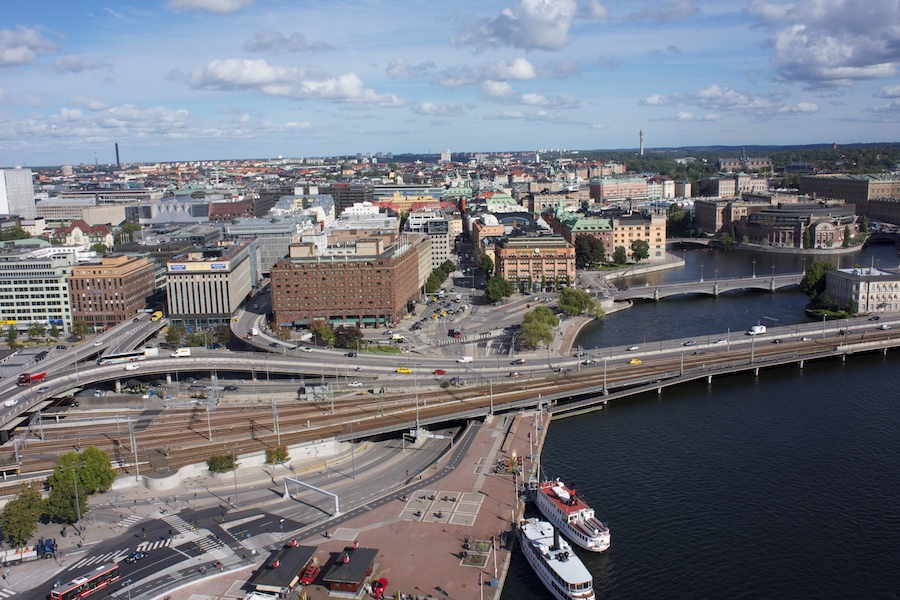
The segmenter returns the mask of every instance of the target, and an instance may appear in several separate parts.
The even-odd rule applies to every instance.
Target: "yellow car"
[[[630,364],[633,365],[641,365],[643,360],[635,358],[630,360]]]
[[[408,368],[402,367],[396,369],[396,373],[401,373],[408,374],[412,373],[412,370]]]

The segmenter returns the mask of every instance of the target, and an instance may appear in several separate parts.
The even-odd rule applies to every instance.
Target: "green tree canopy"
[[[29,326],[27,332],[29,337],[33,338],[37,338],[45,336],[46,332],[46,326],[40,323],[36,322],[32,322]]]
[[[605,248],[602,240],[586,234],[582,234],[575,237],[575,243],[576,265],[580,268],[589,268],[594,265],[601,263],[605,258]]]
[[[628,261],[627,252],[625,246],[617,246],[613,253],[613,262],[618,265],[625,265]]]
[[[494,263],[488,254],[483,254],[479,266],[479,267],[487,276],[493,275],[494,271]]]
[[[186,328],[180,325],[171,325],[167,327],[166,337],[166,341],[170,344],[180,345],[187,334]]]
[[[207,464],[210,471],[214,473],[224,473],[237,469],[238,463],[236,463],[234,455],[230,454],[225,455],[213,455],[207,460]]]
[[[213,332],[213,338],[215,342],[221,345],[225,344],[230,340],[231,336],[231,331],[228,325],[222,325],[216,326]]]
[[[335,340],[334,347],[349,349],[356,349],[359,345],[363,343],[364,336],[362,331],[358,325],[345,326],[341,325],[334,329]]]
[[[827,272],[836,268],[831,262],[814,262],[809,267],[800,282],[800,291],[812,299],[820,294],[824,293],[826,282],[825,275]]]
[[[558,325],[559,321],[553,312],[545,306],[541,306],[525,314],[521,327],[520,339],[522,343],[532,348],[536,348],[541,344],[549,345],[554,340],[553,327]]]
[[[456,265],[453,261],[448,259],[448,260],[441,264],[440,269],[448,275],[452,273],[457,269]]]
[[[513,284],[501,277],[491,277],[487,283],[484,292],[485,299],[491,302],[499,301],[501,298],[511,296],[514,290]]]
[[[636,239],[631,242],[632,257],[637,261],[643,260],[649,258],[649,242],[643,239]]]
[[[0,229],[0,241],[10,241],[28,239],[33,236],[20,226],[15,226],[14,227],[4,228]]]
[[[562,288],[560,293],[559,308],[568,316],[575,316],[583,313],[587,313],[593,316],[599,316],[603,314],[602,310],[598,301],[585,291],[570,287]]]
[[[75,523],[79,514],[84,515],[88,509],[87,500],[90,495],[107,490],[115,479],[116,474],[109,461],[107,453],[90,445],[81,453],[71,452],[61,455],[53,472],[48,478],[48,484],[52,487],[47,503],[47,509],[50,514],[65,523]],[[78,499],[76,508],[76,495]]]
[[[15,349],[18,345],[17,341],[18,337],[18,332],[14,325],[8,325],[5,335],[5,341],[10,349]]]
[[[72,333],[82,339],[83,339],[88,332],[89,328],[87,322],[81,319],[78,319],[73,321],[71,328]]]
[[[734,237],[731,233],[727,232],[722,232],[719,236],[718,240],[720,244],[726,247],[730,247],[734,245],[735,241]]]
[[[425,292],[430,294],[435,292],[440,289],[442,284],[442,280],[433,272],[426,278],[425,288]]]
[[[9,543],[10,547],[21,547],[27,544],[28,540],[36,533],[39,520],[46,510],[46,504],[39,491],[29,488],[19,493],[15,498],[7,503],[0,514],[0,526],[5,540]]]

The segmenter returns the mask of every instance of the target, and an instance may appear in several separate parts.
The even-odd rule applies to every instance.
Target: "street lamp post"
[[[756,259],[752,260],[752,278],[756,279],[756,273],[755,271]]]
[[[700,265],[700,282],[701,284],[704,280],[703,275],[704,264],[702,262]]]
[[[121,587],[125,588],[127,592],[128,600],[131,600],[130,586],[133,580],[129,579],[121,583]]]
[[[240,508],[238,494],[238,489],[236,471],[237,467],[235,451],[236,450],[233,446],[231,449],[232,459],[233,474],[234,478],[235,498],[235,507],[238,511]]]
[[[772,265],[771,268],[772,273],[772,277],[774,280],[775,270],[775,265]]]

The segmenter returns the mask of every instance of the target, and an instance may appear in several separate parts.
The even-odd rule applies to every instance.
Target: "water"
[[[603,411],[552,423],[543,455],[544,474],[574,483],[612,529],[612,549],[600,555],[578,552],[593,573],[598,598],[896,598],[900,589],[900,512],[897,501],[900,496],[900,450],[897,357],[892,355],[851,356],[845,364],[837,361],[808,363],[803,371],[794,367],[763,371],[757,380],[747,373],[700,383],[612,403]],[[585,348],[678,336],[745,328],[754,313],[780,319],[775,325],[803,322],[804,297],[781,293],[648,303],[615,315],[581,336]],[[534,599],[550,597],[520,555],[516,555],[504,590],[503,599]],[[705,252],[689,256],[688,271],[702,255],[705,269],[717,255]],[[888,249],[880,261],[895,260],[893,249]]]

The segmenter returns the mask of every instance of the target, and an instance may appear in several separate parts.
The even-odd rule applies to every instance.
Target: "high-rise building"
[[[16,215],[28,219],[34,219],[36,215],[33,181],[31,169],[0,169],[0,214]]]

